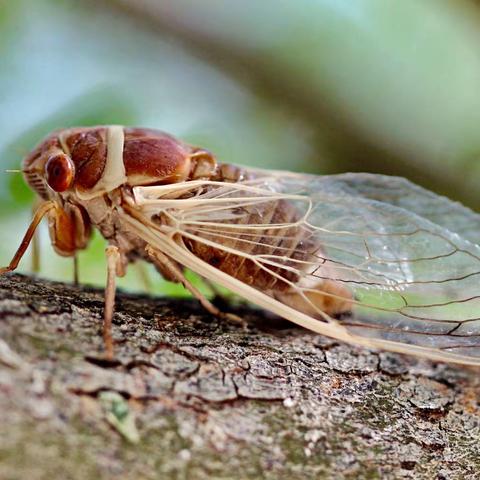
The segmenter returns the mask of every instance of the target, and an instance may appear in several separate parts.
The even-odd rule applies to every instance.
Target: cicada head
[[[75,128],[56,131],[44,139],[23,161],[22,168],[27,183],[44,199],[58,199],[65,196],[66,192],[71,192],[76,189],[87,190],[95,185],[101,177],[107,158],[106,127],[94,127],[92,128]]]
[[[46,200],[50,199],[49,190],[45,175],[45,168],[49,159],[63,153],[60,148],[58,140],[55,135],[50,135],[29,154],[22,162],[22,170],[27,184],[42,198]]]
[[[55,131],[47,137],[23,160],[22,169],[26,181],[33,190],[44,200],[52,200],[57,204],[57,208],[49,213],[50,234],[54,248],[59,254],[67,256],[73,255],[76,250],[83,248],[87,245],[91,232],[90,221],[84,208],[75,201],[75,191],[80,185],[88,186],[96,183],[104,168],[106,155],[104,127],[98,128],[77,128]],[[74,148],[78,145],[82,148]]]

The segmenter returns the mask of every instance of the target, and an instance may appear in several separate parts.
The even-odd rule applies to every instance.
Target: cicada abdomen
[[[184,276],[185,267],[304,327],[347,342],[464,363],[480,364],[480,301],[476,280],[480,274],[480,248],[477,244],[480,217],[468,209],[398,178],[361,174],[350,174],[324,177],[254,169],[219,163],[208,150],[191,146],[163,132],[148,129],[104,126],[66,129],[52,133],[23,161],[24,178],[43,200],[11,264],[0,271],[14,271],[42,217],[48,216],[52,244],[60,255],[71,256],[88,245],[92,228],[97,228],[108,242],[104,334],[107,356],[114,355],[111,332],[116,276],[123,275],[129,262],[143,260],[153,263],[164,278],[184,284],[212,314],[221,314]]]
[[[350,306],[351,293],[346,287],[328,279],[328,267],[324,267],[324,279],[308,279],[305,274],[313,265],[316,270],[321,268],[322,245],[301,222],[304,213],[294,201],[275,198],[258,198],[242,201],[242,191],[237,189],[236,195],[240,195],[240,202],[232,203],[232,208],[224,204],[216,215],[216,226],[197,223],[188,228],[188,222],[184,223],[187,232],[191,232],[193,237],[184,237],[183,241],[188,250],[209,264],[245,284],[263,292],[287,305],[321,320],[325,314],[335,316],[348,313]],[[253,184],[262,180],[262,175],[229,164],[218,164],[207,179],[219,183],[209,187],[199,187],[202,192],[190,192],[205,199],[209,192],[218,199],[218,184],[225,183]],[[209,240],[223,248],[218,248],[199,239]],[[257,260],[263,258],[267,266]],[[208,215],[213,217],[212,206]],[[247,191],[243,195],[246,197],[251,193]],[[268,259],[272,260],[268,265]]]

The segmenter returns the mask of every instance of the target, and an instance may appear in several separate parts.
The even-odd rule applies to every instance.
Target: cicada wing
[[[199,181],[158,187],[137,187],[135,209],[148,225],[148,237],[177,261],[245,297],[309,328],[343,340],[446,360],[480,364],[480,301],[478,283],[480,276],[480,248],[474,241],[480,217],[464,207],[400,179],[374,175],[354,174],[321,177],[277,172],[257,171],[249,180],[233,183]],[[326,292],[334,301],[348,303],[350,315],[336,321],[321,311],[311,314],[304,309],[296,312],[274,289],[286,285],[309,303],[313,294],[324,292],[325,281],[341,287]],[[276,279],[271,288],[259,288],[258,282],[234,273],[228,275],[208,263],[208,257],[192,252],[191,243],[221,253],[242,269],[246,261],[255,265],[256,276],[266,275]],[[170,231],[157,225],[154,220],[161,213],[169,219]]]
[[[255,169],[258,175],[267,176],[275,175],[284,179],[284,190],[290,192],[303,190],[305,195],[315,195],[316,192],[331,193],[335,195],[343,195],[374,200],[404,209],[447,229],[474,243],[480,243],[480,215],[458,202],[453,201],[417,185],[402,177],[365,173],[349,173],[319,176],[282,171],[271,171],[259,169]]]
[[[357,196],[378,201],[407,210],[455,233],[467,240],[474,243],[480,243],[480,216],[460,203],[434,193],[415,184],[402,177],[398,177],[365,173],[346,173],[324,177],[327,183],[336,191],[342,191],[351,196]]]

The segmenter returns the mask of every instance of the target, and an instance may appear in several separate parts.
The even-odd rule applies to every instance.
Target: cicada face
[[[22,170],[26,181],[35,192],[44,200],[57,199],[56,193],[66,191],[74,180],[75,170],[72,160],[63,150],[59,141],[58,134],[54,133],[49,136],[30,153],[22,162]]]
[[[84,209],[80,206],[71,201],[71,193],[80,179],[84,179],[85,175],[77,175],[83,165],[74,162],[67,146],[63,141],[65,132],[69,132],[69,137],[87,134],[86,129],[74,129],[69,131],[58,131],[51,134],[38,145],[24,160],[22,164],[22,170],[26,181],[42,200],[54,202],[55,206],[48,214],[50,235],[53,247],[61,256],[73,256],[78,249],[86,248],[91,234],[91,227],[89,219]],[[98,165],[98,160],[101,155],[101,138],[98,131],[92,131],[91,139],[98,139],[92,146],[89,164]]]

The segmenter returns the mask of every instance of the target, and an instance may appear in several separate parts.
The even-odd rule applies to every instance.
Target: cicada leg
[[[147,246],[146,251],[150,257],[154,260],[156,264],[160,264],[168,275],[168,277],[181,284],[199,301],[203,308],[211,314],[220,318],[224,318],[245,328],[247,324],[243,319],[233,314],[223,312],[215,306],[193,285],[187,280],[183,273],[174,262],[172,262],[168,256],[157,250]]]
[[[111,245],[106,248],[105,252],[107,263],[107,282],[105,290],[104,318],[103,327],[103,336],[105,351],[105,355],[108,360],[112,360],[114,356],[114,346],[112,332],[112,321],[114,312],[116,288],[116,276],[123,276],[125,272],[124,264],[118,247]]]
[[[200,277],[202,278],[202,282],[210,289],[214,297],[225,303],[228,303],[228,297],[217,287],[218,286],[208,279],[204,277]]]
[[[31,269],[34,274],[35,274],[39,273],[40,269],[40,244],[38,234],[37,234],[33,236],[31,243]]]
[[[34,274],[38,273],[40,270],[40,243],[38,233],[35,233],[32,238],[31,243],[31,269]],[[32,215],[32,221],[37,210],[42,203],[42,201],[38,197],[33,204],[31,213]]]
[[[76,253],[73,257],[73,282],[75,286],[78,286],[79,284],[79,267],[78,256]]]
[[[13,271],[17,268],[19,263],[26,251],[34,236],[36,229],[44,216],[56,209],[56,204],[51,200],[40,205],[33,216],[33,218],[16,252],[8,266],[0,268],[0,274],[3,274],[7,272]]]
[[[73,258],[73,283],[78,286],[79,280],[79,265],[77,251],[85,248],[88,243],[91,233],[90,225],[79,207],[74,205],[66,205],[65,208],[58,207],[54,215],[50,217],[49,227],[52,246],[59,255]]]

